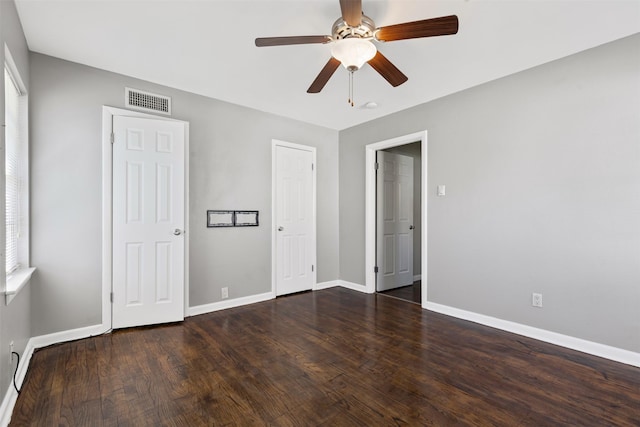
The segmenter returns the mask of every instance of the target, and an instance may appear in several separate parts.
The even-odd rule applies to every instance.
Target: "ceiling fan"
[[[458,30],[458,17],[453,15],[398,24],[376,28],[373,20],[362,13],[362,0],[340,0],[340,4],[342,16],[336,20],[333,25],[331,35],[292,36],[256,38],[255,43],[257,47],[262,47],[304,44],[324,44],[331,43],[331,57],[308,89],[307,93],[319,93],[341,64],[349,71],[351,80],[353,73],[367,63],[383,77],[394,87],[401,85],[409,79],[381,53],[377,49],[372,41],[386,42],[417,38],[456,34]],[[353,107],[352,95],[349,100]],[[350,96],[352,90],[350,84]]]

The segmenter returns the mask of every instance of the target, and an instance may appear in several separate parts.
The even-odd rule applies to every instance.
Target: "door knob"
[[[183,230],[176,228],[173,232],[174,235],[178,236],[182,234],[183,234]]]
[[[411,230],[413,230],[415,228],[414,225],[410,225],[409,228]]]
[[[279,226],[278,229],[278,231],[283,231],[284,229],[284,227],[283,226]]]

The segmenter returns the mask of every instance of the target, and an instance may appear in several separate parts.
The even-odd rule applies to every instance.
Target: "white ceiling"
[[[457,35],[382,43],[378,43],[379,50],[409,77],[408,82],[396,88],[392,87],[367,64],[354,77],[356,108],[348,106],[348,72],[341,67],[320,94],[307,94],[306,90],[330,57],[328,45],[306,45],[257,48],[254,44],[255,37],[298,35],[330,35],[333,22],[340,16],[339,0],[292,1],[190,0],[15,0],[30,50],[268,112],[339,130],[636,33],[640,31],[640,0],[363,0],[363,11],[380,26],[453,14],[459,16],[460,28]],[[368,101],[377,102],[377,109],[357,108]]]

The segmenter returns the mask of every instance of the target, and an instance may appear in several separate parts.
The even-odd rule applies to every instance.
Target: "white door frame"
[[[365,146],[365,264],[365,292],[370,293],[375,293],[376,289],[374,268],[376,264],[376,173],[375,169],[376,151],[416,142],[420,142],[421,148],[421,268],[422,307],[426,309],[427,297],[427,190],[427,155],[428,151],[427,136],[427,130],[369,144]]]
[[[189,293],[189,190],[189,122],[108,106],[103,106],[102,113],[102,325],[105,330],[110,330],[112,326],[112,306],[111,302],[112,282],[113,213],[112,206],[113,155],[112,150],[111,136],[114,116],[125,116],[179,122],[184,123],[185,131],[185,226],[184,242],[185,246],[184,293],[184,313],[186,318],[189,305],[188,297]]]
[[[312,250],[310,258],[314,267],[312,274],[312,289],[316,291],[317,281],[317,245],[316,214],[317,210],[316,191],[316,176],[317,172],[316,163],[316,148],[314,147],[272,139],[272,196],[271,200],[272,206],[272,228],[271,239],[272,243],[271,247],[272,259],[272,280],[271,293],[274,299],[276,297],[277,249],[276,245],[277,233],[277,205],[275,200],[277,191],[276,172],[276,147],[279,146],[307,151],[311,152],[312,156],[313,171],[312,176],[312,239],[311,246]]]

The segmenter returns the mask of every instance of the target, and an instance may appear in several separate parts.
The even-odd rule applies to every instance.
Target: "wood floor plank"
[[[587,426],[640,426],[640,369],[424,310],[418,305],[381,295],[368,295],[340,288],[332,288],[188,318],[182,323],[122,330],[109,334],[49,347],[35,352],[11,421],[11,426],[252,426],[346,426],[379,425],[412,426],[476,425],[510,426],[576,425]]]

